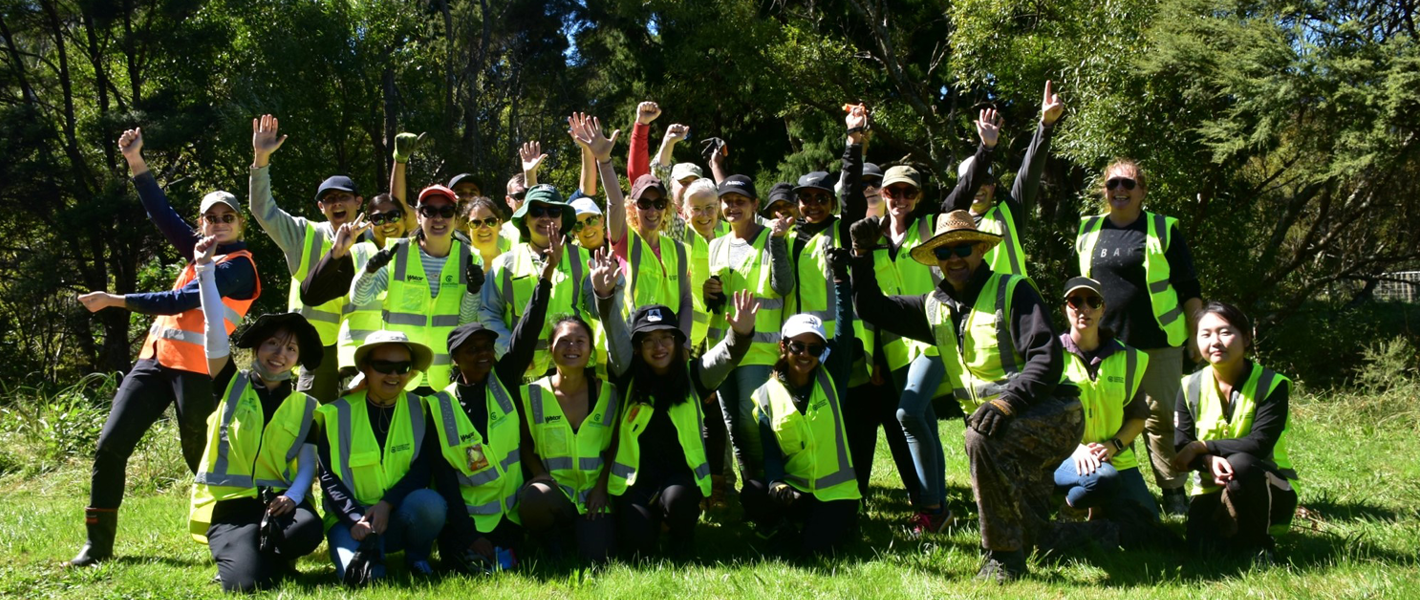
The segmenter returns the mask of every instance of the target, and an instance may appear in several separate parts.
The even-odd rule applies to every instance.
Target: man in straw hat
[[[977,578],[1004,582],[1023,577],[1030,548],[1049,523],[1054,468],[1070,454],[1084,431],[1078,390],[1062,380],[1062,350],[1051,323],[1050,313],[1033,284],[1024,277],[993,272],[982,257],[1003,238],[978,230],[967,210],[949,212],[938,226],[936,235],[910,252],[914,261],[939,268],[943,276],[935,291],[919,296],[885,296],[878,286],[869,254],[877,238],[868,219],[852,227],[855,300],[858,312],[868,322],[900,336],[936,344],[947,365],[946,385],[968,415],[965,443],[980,519],[983,547],[990,553]]]

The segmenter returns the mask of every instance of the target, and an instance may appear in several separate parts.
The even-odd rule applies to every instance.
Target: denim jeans
[[[945,498],[945,480],[944,451],[941,443],[937,420],[932,404],[933,396],[945,373],[945,366],[940,357],[920,355],[907,366],[893,372],[893,380],[900,394],[896,416],[904,432],[913,461],[917,479],[920,486],[919,505],[925,507],[940,504]]]
[[[726,424],[730,443],[744,479],[758,476],[763,463],[763,450],[760,443],[758,426],[753,417],[753,393],[773,376],[771,365],[743,365],[734,369],[719,388],[719,400]]]
[[[434,542],[443,528],[446,514],[446,503],[438,493],[429,489],[422,489],[409,494],[391,514],[387,528],[381,538],[382,550],[385,554],[404,551],[406,564],[428,559]],[[337,578],[343,580],[345,572],[360,544],[352,536],[348,525],[338,522],[327,533],[330,556],[336,568]],[[382,564],[374,570],[376,578],[382,578],[386,573]]]
[[[1138,468],[1119,470],[1109,463],[1103,463],[1093,474],[1077,475],[1073,456],[1063,461],[1054,474],[1056,489],[1065,493],[1069,506],[1079,509],[1100,507],[1107,512],[1125,502],[1132,502],[1146,509],[1157,520],[1159,516],[1159,507],[1150,493]]]

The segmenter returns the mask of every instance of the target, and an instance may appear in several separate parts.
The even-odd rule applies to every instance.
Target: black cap
[[[829,173],[822,171],[815,171],[802,176],[797,181],[797,185],[792,189],[796,193],[801,190],[808,189],[818,189],[832,194],[835,181],[831,180]]]
[[[461,346],[469,340],[476,334],[483,333],[491,334],[495,339],[499,336],[496,331],[486,328],[478,321],[474,321],[461,325],[451,331],[447,338],[447,346],[450,356]]]
[[[768,196],[768,204],[772,204],[779,201],[793,201],[794,185],[787,182],[776,182],[770,190]]]
[[[718,190],[718,195],[723,196],[730,193],[736,193],[754,199],[759,199],[753,180],[749,177],[744,175],[733,175],[728,177],[720,183]]]
[[[257,347],[277,331],[283,329],[293,333],[297,339],[299,347],[299,362],[305,369],[315,369],[322,363],[324,348],[317,330],[300,314],[295,312],[263,314],[259,317],[241,333],[236,342],[236,347],[249,349]]]
[[[862,173],[862,179],[874,179],[881,180],[883,176],[883,172],[877,164],[873,163],[864,163]]]
[[[361,195],[355,183],[350,177],[342,175],[335,175],[327,178],[319,187],[315,198],[319,202],[327,192],[336,190],[349,192],[357,196]]]
[[[1081,288],[1088,289],[1103,298],[1102,285],[1097,281],[1088,277],[1078,276],[1070,279],[1066,282],[1065,287],[1064,297],[1068,297],[1071,292]]]
[[[632,316],[631,334],[633,338],[637,336],[660,330],[671,330],[675,332],[683,339],[684,333],[679,328],[675,312],[665,305],[646,305],[637,309]]]
[[[475,178],[473,174],[469,173],[462,173],[453,177],[446,186],[452,189],[461,183],[470,183],[482,190],[482,186]]]

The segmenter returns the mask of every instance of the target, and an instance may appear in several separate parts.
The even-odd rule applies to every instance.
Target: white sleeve
[[[195,265],[199,283],[199,296],[203,314],[205,318],[204,337],[204,348],[208,360],[230,356],[229,340],[225,327],[225,310],[215,280],[216,265],[212,263]]]
[[[314,479],[316,463],[316,445],[307,443],[303,445],[298,457],[298,470],[291,487],[282,494],[292,500],[294,504],[299,505],[303,502],[307,493],[311,488]]]

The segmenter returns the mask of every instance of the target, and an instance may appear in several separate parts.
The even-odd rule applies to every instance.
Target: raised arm
[[[868,115],[864,106],[860,104],[850,107],[849,113],[845,118],[845,125],[848,131],[841,163],[841,172],[840,179],[842,183],[840,221],[837,225],[840,229],[840,239],[847,240],[848,227],[866,217],[867,203],[862,185],[863,155],[863,143],[868,119]]]
[[[673,153],[675,145],[683,141],[688,137],[689,127],[685,125],[676,123],[669,126],[664,135],[656,157],[651,163],[651,170],[659,176],[658,172],[670,170],[673,166]]]
[[[590,277],[596,300],[597,314],[606,329],[609,356],[612,375],[619,380],[629,370],[634,351],[629,330],[626,321],[621,316],[624,305],[624,290],[617,283],[616,273],[619,265],[610,251],[605,246],[595,251],[590,263]]]
[[[755,320],[759,307],[759,301],[747,289],[735,293],[732,300],[735,308],[734,316],[729,319],[732,333],[693,362],[692,379],[699,397],[704,399],[710,396],[739,364],[751,348]]]
[[[125,131],[120,137],[118,143],[120,151],[128,165],[141,203],[150,218],[167,240],[183,256],[193,256],[194,246],[199,236],[191,225],[187,222],[174,210],[143,159],[141,152],[144,142],[141,129],[136,128]]]
[[[958,180],[956,186],[940,204],[939,211],[944,213],[956,210],[968,210],[971,205],[978,190],[986,179],[992,155],[999,140],[1001,119],[995,109],[983,109],[975,123],[981,143],[975,153],[972,168],[965,177]],[[922,203],[918,206],[931,207],[930,203]]]
[[[306,219],[290,215],[276,204],[272,195],[269,168],[271,155],[283,145],[288,136],[278,135],[279,127],[278,119],[269,114],[253,120],[253,148],[254,158],[250,174],[249,208],[255,220],[285,254],[289,272],[294,275],[300,267],[304,245],[304,237],[306,229]]]
[[[607,206],[608,242],[618,243],[625,238],[626,220],[622,191],[610,161],[611,153],[620,130],[614,131],[609,138],[605,136],[597,118],[588,116],[584,113],[574,113],[569,118],[569,127],[577,144],[592,154],[596,161],[607,195]]]
[[[195,246],[194,254],[195,268],[198,278],[202,311],[205,319],[204,332],[204,349],[207,360],[209,376],[215,377],[230,360],[230,349],[228,336],[225,327],[225,307],[222,303],[215,279],[215,268],[213,264],[213,255],[217,246],[215,237],[210,236],[201,239]]]
[[[537,343],[541,338],[547,319],[548,305],[552,291],[552,278],[563,256],[564,243],[562,236],[551,236],[549,248],[544,251],[544,263],[540,278],[520,318],[513,328],[507,351],[495,366],[497,374],[504,383],[510,386],[518,386],[535,356]],[[484,287],[493,287],[486,283]]]
[[[519,150],[519,155],[520,163],[526,182],[528,188],[534,187],[538,184],[537,173],[543,161],[547,158],[546,154],[542,153],[540,142],[536,141],[531,141],[523,144]]]
[[[1012,204],[1012,213],[1016,220],[1013,224],[1019,232],[1025,223],[1023,213],[1034,206],[1054,130],[1054,126],[1063,113],[1065,107],[1053,90],[1052,82],[1046,81],[1042,103],[1041,118],[1013,185],[1011,194],[1002,200]]]
[[[788,255],[788,247],[786,236],[793,223],[792,219],[787,215],[769,222],[771,237],[768,244],[770,255],[771,279],[771,288],[778,296],[787,297],[792,294],[796,283],[793,264]]]
[[[355,275],[355,266],[348,250],[371,225],[361,213],[354,222],[342,224],[337,231],[332,247],[309,271],[305,280],[300,283],[300,297],[303,304],[310,306],[322,304],[346,295],[350,291]]]
[[[417,135],[405,132],[397,134],[394,141],[393,162],[389,185],[390,195],[398,201],[406,214],[411,214],[413,210],[407,194],[406,168],[408,163],[424,139],[426,134],[422,133]]]
[[[642,175],[650,173],[649,156],[649,125],[660,116],[661,111],[655,102],[645,101],[638,104],[635,124],[633,128],[627,164],[628,174],[628,180],[633,182]]]

